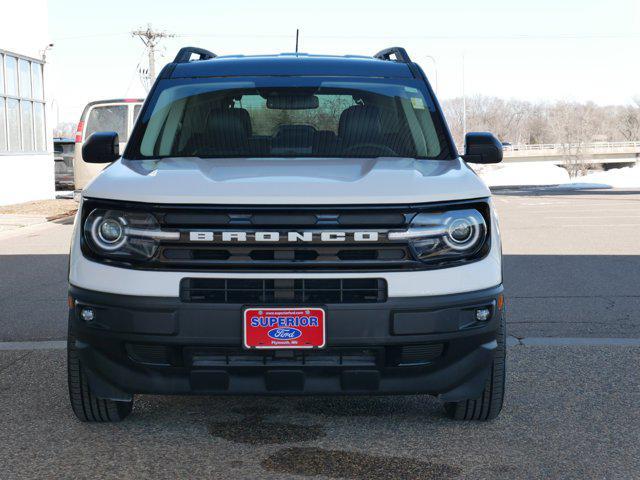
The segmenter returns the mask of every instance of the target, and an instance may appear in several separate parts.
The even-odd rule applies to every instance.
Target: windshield
[[[264,77],[260,79],[241,80],[217,79],[164,80],[158,85],[137,126],[124,157],[131,159],[170,157],[384,157],[450,158],[447,139],[441,118],[422,82],[404,79],[397,82],[387,79],[330,80],[326,79]]]

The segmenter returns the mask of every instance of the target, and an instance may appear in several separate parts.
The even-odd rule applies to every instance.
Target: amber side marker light
[[[498,310],[502,310],[504,303],[504,298],[503,294],[499,294],[497,300],[497,308]]]
[[[69,296],[68,297],[68,306],[70,309],[75,307],[74,302],[74,301],[73,297]]]

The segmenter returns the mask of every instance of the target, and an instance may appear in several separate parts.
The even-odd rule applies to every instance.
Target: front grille
[[[180,288],[180,297],[183,302],[197,303],[259,304],[263,305],[283,303],[333,304],[346,303],[376,303],[385,302],[387,298],[387,285],[385,279],[221,279],[199,278],[186,278],[181,281]]]
[[[261,207],[247,207],[224,210],[212,208],[195,211],[188,209],[180,211],[168,211],[157,216],[162,229],[181,231],[180,240],[161,244],[155,260],[156,267],[175,270],[244,271],[279,271],[392,270],[420,268],[421,264],[414,259],[407,243],[387,240],[387,231],[401,229],[409,224],[415,213],[409,207],[345,208],[319,207],[315,208]],[[320,232],[343,231],[347,237],[344,241],[334,242],[321,241]],[[225,242],[221,240],[223,232],[241,232],[247,235],[246,241]],[[255,232],[277,232],[281,241],[261,242],[255,239]],[[311,232],[312,240],[291,242],[286,239],[289,232]],[[374,232],[379,238],[375,241],[358,241],[352,236],[359,231]],[[193,231],[213,233],[214,241],[192,241],[190,235]]]
[[[428,265],[416,259],[408,242],[404,240],[390,240],[387,235],[392,231],[405,230],[420,212],[436,212],[453,208],[478,208],[489,224],[489,206],[485,200],[418,205],[364,206],[339,207],[323,206],[242,206],[236,207],[185,205],[160,205],[86,199],[83,205],[83,221],[94,208],[145,212],[154,214],[162,231],[179,232],[179,238],[161,240],[153,258],[148,260],[101,258],[83,243],[83,252],[91,259],[133,268],[181,271],[233,272],[305,272],[366,271],[377,272],[441,268],[439,264]],[[324,238],[323,234],[339,234],[343,237],[337,240]],[[485,247],[477,256],[485,256],[488,251]]]
[[[131,360],[140,364],[159,367],[166,366],[195,368],[230,367],[261,367],[265,366],[284,367],[289,366],[310,367],[416,367],[429,365],[444,354],[444,346],[441,342],[435,344],[357,347],[330,347],[322,349],[278,350],[247,350],[239,347],[207,346],[191,346],[132,344],[126,344],[126,350]]]
[[[444,345],[440,343],[435,344],[409,345],[401,347],[399,362],[399,365],[405,366],[414,365],[422,365],[427,364],[442,355],[444,349]]]
[[[170,359],[169,350],[166,346],[160,345],[130,344],[126,344],[126,349],[129,356],[133,361],[144,364],[157,365],[171,365]]]
[[[274,269],[307,268],[314,268],[349,265],[362,267],[364,262],[385,263],[384,268],[392,264],[399,265],[410,263],[407,247],[393,248],[384,247],[372,248],[340,248],[321,246],[310,248],[304,247],[297,249],[291,248],[265,248],[230,246],[224,249],[214,249],[194,247],[163,247],[160,254],[161,260],[165,265],[215,266],[227,269],[234,265],[239,268],[253,268],[269,266]]]
[[[260,366],[297,366],[320,367],[358,366],[363,367],[376,365],[379,353],[376,349],[356,348],[333,348],[318,350],[291,350],[255,351],[241,350],[230,348],[208,348],[185,348],[185,364],[195,368],[223,366],[237,367]]]

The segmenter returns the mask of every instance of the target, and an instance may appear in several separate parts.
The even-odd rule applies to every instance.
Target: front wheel
[[[75,347],[75,337],[70,320],[69,324],[67,348],[68,386],[71,405],[73,412],[80,421],[87,422],[117,422],[123,420],[131,413],[133,405],[133,401],[117,401],[98,398],[92,392]]]
[[[504,399],[506,376],[506,323],[505,312],[503,311],[501,317],[501,321],[497,337],[497,346],[489,377],[487,381],[481,397],[477,399],[465,400],[454,402],[446,402],[444,405],[445,412],[448,417],[458,420],[472,420],[483,421],[495,419],[499,414],[502,408]]]

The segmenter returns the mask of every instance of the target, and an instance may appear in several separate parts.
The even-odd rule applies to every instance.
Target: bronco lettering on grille
[[[359,242],[376,242],[380,239],[377,231],[357,231],[353,232],[337,231],[305,231],[301,232],[295,231],[288,232],[268,231],[258,231],[254,232],[238,231],[226,231],[222,232],[202,231],[191,231],[189,234],[189,241],[194,242],[274,242],[311,242],[315,241],[324,242],[344,242],[348,241]]]

